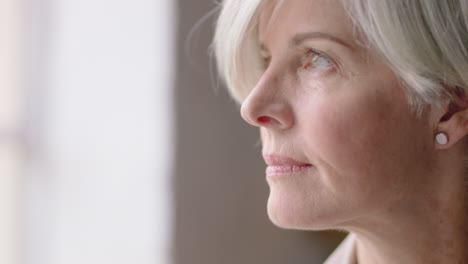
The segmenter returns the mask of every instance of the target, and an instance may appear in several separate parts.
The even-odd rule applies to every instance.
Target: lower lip
[[[268,166],[266,169],[266,176],[269,178],[275,177],[280,177],[295,174],[302,173],[307,170],[313,167],[311,166],[313,165],[280,165],[278,166]]]

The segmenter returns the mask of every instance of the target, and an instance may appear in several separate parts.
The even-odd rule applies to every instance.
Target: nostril
[[[263,126],[271,125],[276,126],[280,125],[280,122],[274,118],[267,116],[262,116],[258,118],[257,117],[257,121],[258,125]]]
[[[271,118],[267,116],[262,116],[258,118],[257,121],[261,123],[266,123],[271,121]]]

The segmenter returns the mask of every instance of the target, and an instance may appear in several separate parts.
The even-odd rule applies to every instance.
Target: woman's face
[[[265,161],[271,165],[267,169],[267,181],[270,187],[268,211],[271,220],[280,227],[307,229],[346,228],[366,219],[383,216],[397,210],[411,199],[431,170],[431,161],[434,155],[432,135],[433,129],[429,115],[425,113],[419,118],[413,113],[395,76],[387,65],[373,52],[359,45],[348,17],[340,4],[334,0],[287,0],[272,18],[274,5],[264,6],[260,19],[259,38],[265,63],[265,70],[260,80],[243,103],[241,113],[247,122],[260,127]]]

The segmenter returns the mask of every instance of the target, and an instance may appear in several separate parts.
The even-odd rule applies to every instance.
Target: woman
[[[311,230],[338,229],[350,231],[350,235],[325,263],[468,263],[467,199],[468,111],[468,1],[464,0],[262,0],[226,0],[222,4],[214,41],[215,53],[220,72],[235,99],[241,103],[241,116],[250,124],[259,127],[263,145],[262,154],[267,164],[266,177],[269,185],[268,214],[272,222],[282,228]]]

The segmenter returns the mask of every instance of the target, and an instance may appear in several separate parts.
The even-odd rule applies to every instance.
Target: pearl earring
[[[437,143],[441,145],[446,145],[448,142],[449,141],[448,136],[445,132],[441,132],[437,133],[437,134],[435,138]]]

